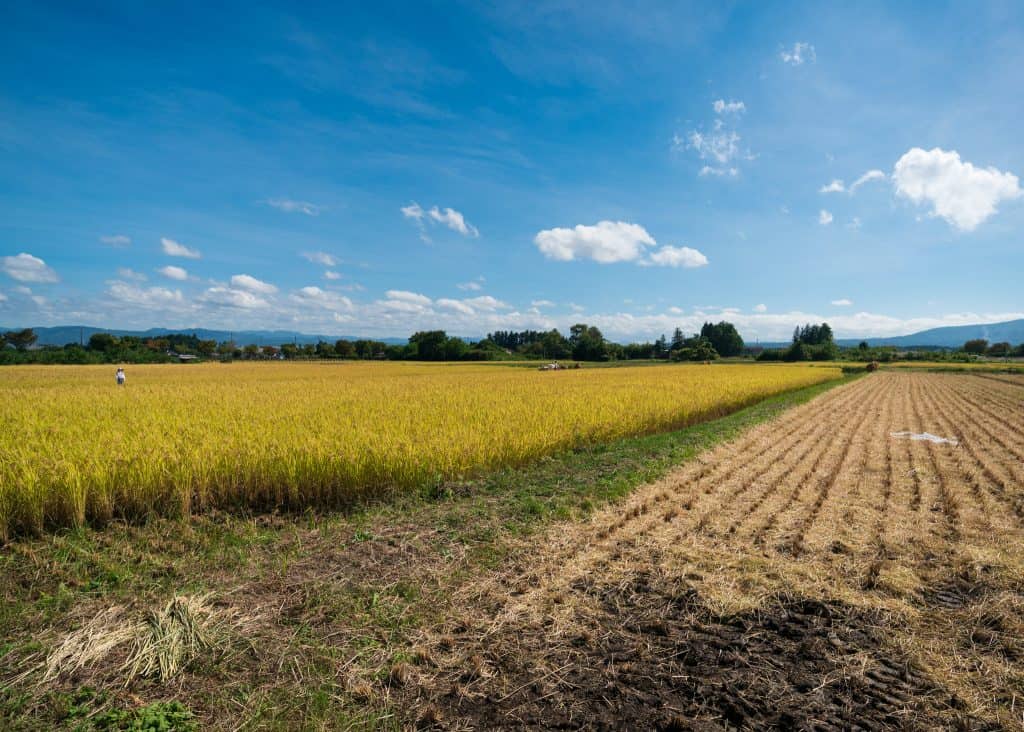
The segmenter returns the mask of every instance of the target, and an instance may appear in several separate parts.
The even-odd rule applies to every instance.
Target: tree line
[[[443,330],[419,331],[410,336],[406,344],[398,345],[369,339],[325,341],[309,344],[285,343],[278,345],[239,344],[200,339],[193,334],[171,334],[155,338],[120,336],[102,332],[91,335],[87,343],[36,347],[37,335],[30,329],[0,334],[0,364],[27,363],[156,363],[177,361],[183,356],[209,360],[262,360],[337,359],[451,361],[481,361],[529,359],[596,361],[651,359],[703,361],[741,355],[745,344],[733,325],[724,321],[719,323],[705,323],[700,332],[687,337],[678,327],[669,341],[664,335],[653,342],[621,344],[606,339],[598,327],[582,323],[573,325],[566,336],[556,329],[545,331],[497,331],[476,342],[449,335]]]

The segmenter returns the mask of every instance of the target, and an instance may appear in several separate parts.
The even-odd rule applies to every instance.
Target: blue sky
[[[395,336],[433,327],[479,336],[493,329],[566,327],[583,320],[617,339],[643,339],[725,317],[749,340],[786,338],[798,322],[828,320],[840,336],[895,335],[938,325],[1024,318],[1021,296],[1024,151],[1024,7],[1019,3],[639,3],[375,3],[351,4],[220,4],[187,8],[136,3],[11,5],[0,33],[0,325],[76,324],[123,327],[287,328],[320,333]]]

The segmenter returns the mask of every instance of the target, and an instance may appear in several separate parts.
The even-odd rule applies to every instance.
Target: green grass
[[[672,432],[635,437],[550,456],[522,468],[497,471],[471,481],[439,484],[429,495],[399,495],[348,514],[237,515],[217,513],[188,520],[159,519],[142,526],[110,525],[103,529],[86,528],[11,543],[0,552],[0,729],[85,729],[108,713],[121,724],[152,717],[150,706],[174,696],[156,681],[138,682],[126,690],[116,686],[72,703],[59,696],[73,690],[3,686],[32,654],[45,650],[57,632],[70,630],[97,611],[115,604],[142,609],[161,607],[175,594],[208,592],[229,600],[239,587],[266,588],[275,604],[284,607],[268,638],[250,638],[258,652],[275,656],[272,664],[251,655],[232,658],[230,665],[206,662],[189,669],[187,709],[167,708],[171,713],[195,713],[201,728],[228,720],[244,729],[399,728],[395,710],[369,704],[338,678],[339,667],[372,684],[384,684],[393,663],[410,660],[416,630],[443,620],[444,602],[455,586],[499,566],[525,538],[559,520],[580,519],[705,450],[857,376],[778,395],[719,419]],[[69,705],[87,709],[76,716],[61,711]],[[286,661],[279,673],[277,656]]]

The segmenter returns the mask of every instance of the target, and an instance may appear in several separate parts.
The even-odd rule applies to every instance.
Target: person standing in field
[[[118,386],[125,386],[126,380],[126,376],[123,367],[119,367],[116,372],[116,381]]]

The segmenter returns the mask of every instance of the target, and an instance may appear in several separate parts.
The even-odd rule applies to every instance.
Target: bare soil
[[[995,729],[1023,727],[1024,675],[1020,664],[1024,624],[1024,513],[1024,395],[1016,384],[973,376],[915,373],[880,373],[838,389],[745,434],[581,524],[559,526],[502,573],[461,588],[447,616],[458,619],[423,636],[435,663],[406,694],[421,726],[482,729]],[[892,437],[902,431],[943,435],[958,441],[956,446]]]

